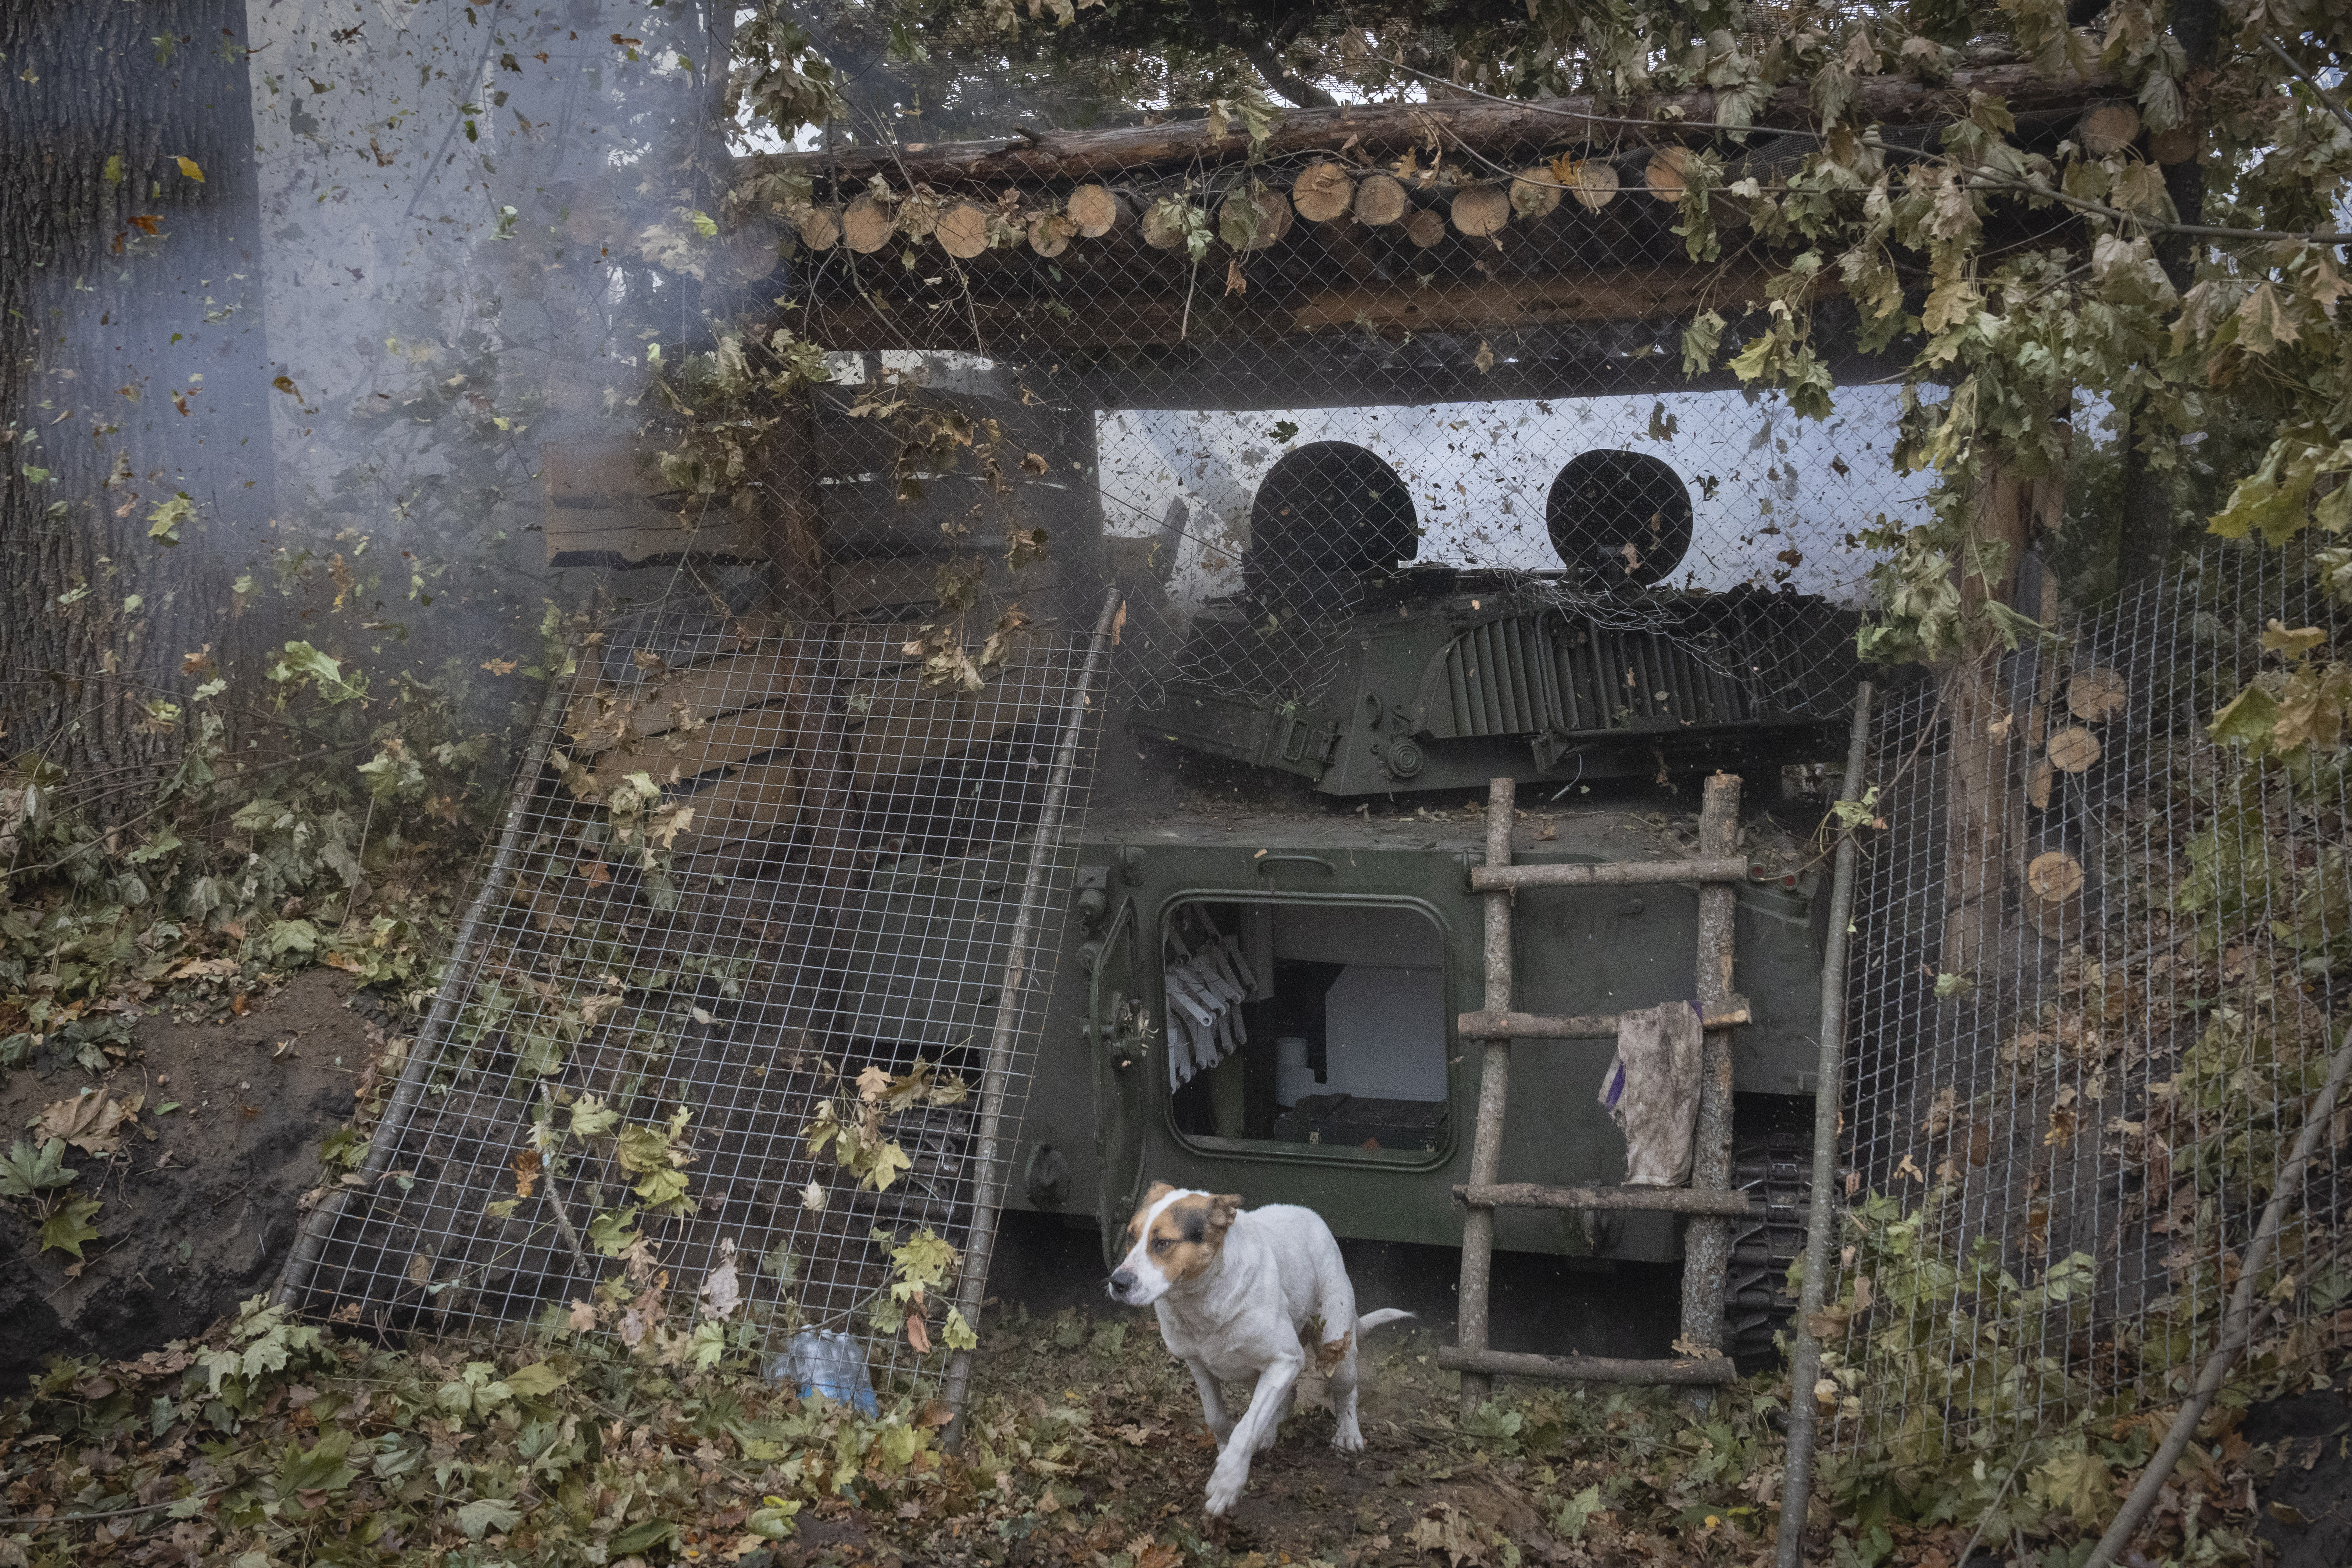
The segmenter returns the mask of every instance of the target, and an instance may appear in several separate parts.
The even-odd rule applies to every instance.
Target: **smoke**
[[[478,719],[515,718],[534,695],[535,637],[551,605],[567,612],[606,578],[599,568],[552,564],[544,531],[546,469],[567,450],[615,454],[603,470],[629,486],[653,368],[709,345],[712,327],[777,260],[772,239],[716,232],[726,153],[714,131],[733,8],[707,4],[396,5],[344,0],[257,0],[252,5],[249,68],[260,204],[260,275],[275,397],[268,426],[279,503],[255,580],[278,623],[330,609],[360,612],[353,654],[464,700]],[[651,576],[664,589],[727,593],[741,572],[677,565]]]

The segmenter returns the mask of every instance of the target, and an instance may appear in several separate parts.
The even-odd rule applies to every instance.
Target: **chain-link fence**
[[[2340,616],[2274,549],[2225,549],[1986,670],[1895,692],[1880,708],[1870,767],[1885,830],[1865,851],[1848,976],[1853,1024],[1843,1229],[1820,1395],[1837,1406],[1832,1446],[1905,1468],[2057,1432],[2075,1418],[2178,1403],[2211,1350],[2255,1228],[2306,1119],[2332,1119],[2261,1279],[2250,1360],[2258,1372],[2305,1366],[2352,1342],[2352,1260],[2344,1248],[2352,1110],[2315,1103],[2347,1026],[2342,973],[2352,954],[2352,804],[2341,762],[2259,760],[2211,733],[2215,714],[2252,680],[2292,708],[2305,627],[2340,636]]]

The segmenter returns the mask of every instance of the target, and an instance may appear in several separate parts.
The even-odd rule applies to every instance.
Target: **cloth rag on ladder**
[[[1702,1016],[1696,1003],[1678,1001],[1621,1015],[1616,1054],[1606,1071],[1598,1099],[1624,1134],[1627,1144],[1626,1185],[1679,1186],[1689,1179],[1703,1058]]]

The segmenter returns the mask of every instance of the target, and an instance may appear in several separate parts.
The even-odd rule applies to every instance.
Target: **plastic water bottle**
[[[866,1359],[856,1341],[845,1332],[803,1331],[791,1341],[786,1351],[772,1360],[767,1373],[772,1382],[792,1382],[803,1400],[816,1394],[853,1406],[858,1414],[872,1419],[879,1416],[878,1402],[871,1385]]]

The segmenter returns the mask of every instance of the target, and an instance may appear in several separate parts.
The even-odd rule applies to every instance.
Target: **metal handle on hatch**
[[[1260,875],[1267,874],[1268,868],[1278,862],[1317,866],[1328,874],[1336,875],[1337,868],[1334,863],[1321,857],[1297,853],[1267,853],[1257,858],[1256,866]]]

